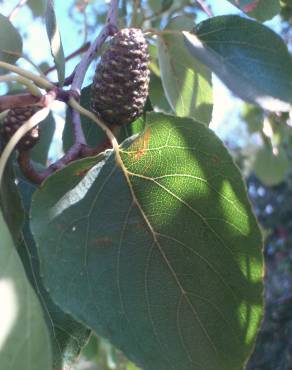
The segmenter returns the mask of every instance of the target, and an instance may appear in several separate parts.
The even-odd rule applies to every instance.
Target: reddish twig
[[[22,172],[25,176],[28,179],[32,182],[36,184],[40,184],[43,182],[46,177],[46,173],[44,172],[38,172],[34,167],[30,158],[32,156],[31,155],[30,151],[21,151],[23,152],[19,152],[17,160],[20,168]]]
[[[82,158],[91,156],[95,156],[101,153],[107,149],[111,148],[111,144],[109,140],[106,140],[104,143],[95,148],[90,148],[87,146],[80,143],[75,143],[68,151],[64,156],[57,161],[51,165],[45,170],[40,172],[36,170],[31,159],[31,155],[30,151],[25,151],[19,152],[18,157],[18,163],[21,170],[27,179],[36,184],[41,184],[48,176],[52,175],[56,171],[61,169],[78,158]]]
[[[0,112],[11,108],[28,106],[37,104],[41,101],[42,97],[38,97],[31,94],[20,94],[16,95],[12,95],[2,96],[0,98]]]
[[[14,95],[0,96],[0,113],[8,109],[36,105],[44,107],[50,105],[51,101],[56,99],[62,101],[67,102],[73,93],[70,91],[65,91],[57,88],[50,91],[45,95],[41,96],[37,96],[27,93]]]
[[[76,111],[70,107],[69,110],[70,114],[71,112],[73,131],[73,138],[75,143],[77,144],[86,145],[86,141],[82,128],[81,120],[79,112]]]
[[[67,56],[65,59],[66,62],[85,52],[87,51],[90,46],[90,42],[87,42],[87,43],[83,45],[79,48]],[[56,67],[55,65],[47,69],[44,73],[45,75],[49,75],[48,74],[56,69]]]
[[[11,22],[13,19],[18,13],[22,7],[26,4],[28,0],[20,0],[18,3],[11,12],[8,17],[8,18]]]
[[[201,8],[208,16],[209,17],[213,17],[214,15],[211,9],[205,2],[205,0],[196,0],[198,4]]]
[[[110,139],[106,139],[104,143],[101,144],[94,148],[92,148],[88,146],[84,146],[81,148],[80,155],[82,158],[86,157],[95,156],[103,152],[107,149],[113,148],[112,147],[111,142],[108,140]]]
[[[44,170],[40,172],[36,170],[31,159],[31,155],[30,151],[23,151],[19,152],[18,157],[18,163],[21,170],[27,179],[36,184],[41,184],[47,177],[51,175],[58,170],[63,168],[78,157],[82,147],[82,144],[76,142],[68,151],[64,156]]]
[[[73,161],[79,158],[79,154],[81,150],[83,144],[79,143],[81,142],[77,142],[73,144],[73,145],[67,152],[64,156],[54,163],[48,167],[49,168],[45,171],[46,177],[50,175],[54,172],[63,168],[68,164]]]
[[[47,177],[51,175],[58,170],[62,169],[68,164],[73,161],[78,157],[81,150],[82,144],[78,143],[75,143],[64,156],[44,170],[40,172],[36,170],[31,159],[31,155],[30,151],[23,151],[19,152],[18,157],[18,163],[21,170],[27,179],[36,184],[41,184]]]
[[[47,92],[47,94],[43,95],[40,100],[40,105],[44,107],[48,107],[52,104],[54,100],[57,100],[58,94],[58,89],[56,88],[53,89]]]

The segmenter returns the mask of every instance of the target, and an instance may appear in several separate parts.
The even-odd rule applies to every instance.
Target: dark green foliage
[[[87,160],[77,162],[52,176],[36,193],[33,200],[31,227],[38,246],[44,283],[54,299],[61,307],[100,335],[108,338],[130,358],[146,370],[189,369],[197,365],[209,370],[232,370],[241,366],[248,357],[253,345],[262,314],[262,275],[261,238],[256,221],[252,214],[240,175],[223,145],[209,129],[193,120],[153,113],[148,118],[143,136],[130,139],[120,153],[127,172],[117,168],[113,152],[109,153],[94,166]],[[226,354],[226,347],[233,349]],[[187,347],[189,356],[184,356]]]
[[[292,236],[292,190],[290,182],[284,182],[276,187],[270,188],[265,186],[253,176],[248,179],[249,193],[255,209],[258,219],[267,232],[265,247],[266,277],[265,282],[266,286],[265,293],[266,302],[265,317],[256,345],[255,351],[249,363],[248,370],[287,370],[292,368],[292,353],[291,349],[292,327],[292,297],[290,288],[292,280],[292,252],[291,248]]]
[[[20,195],[17,186],[14,181],[15,173],[13,168],[12,161],[9,161],[6,167],[3,180],[0,189],[0,208],[3,216],[8,227],[14,242],[18,242],[21,238],[21,234],[24,221],[24,212],[22,203]]]
[[[1,305],[2,315],[6,320],[2,321],[1,330],[1,346],[0,369],[45,370],[51,370],[51,351],[49,339],[49,334],[44,320],[41,306],[35,293],[27,279],[24,269],[4,220],[0,211],[0,270],[1,292]]]

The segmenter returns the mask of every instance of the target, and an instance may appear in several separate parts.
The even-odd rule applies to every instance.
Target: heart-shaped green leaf
[[[152,113],[147,116],[147,126],[142,136],[127,141],[121,151],[122,168],[117,165],[114,154],[109,152],[104,162],[100,162],[82,177],[83,170],[73,165],[51,176],[34,195],[31,216],[31,226],[39,250],[44,283],[57,303],[100,335],[108,338],[130,358],[145,370],[228,370],[241,369],[252,351],[262,315],[263,267],[260,232],[246,195],[245,187],[238,170],[224,146],[211,130],[190,119]]]
[[[215,72],[222,81],[237,95],[248,102],[258,104],[263,108],[272,111],[290,111],[292,99],[292,59],[283,40],[269,28],[255,21],[237,16],[232,15],[215,17],[202,22],[196,27],[195,34],[184,32],[186,44],[193,55]]]

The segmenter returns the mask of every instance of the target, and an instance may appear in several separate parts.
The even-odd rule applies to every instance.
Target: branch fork
[[[62,168],[74,160],[89,155],[96,155],[107,148],[112,146],[117,150],[118,144],[112,132],[103,122],[90,112],[83,108],[79,104],[81,88],[87,71],[96,54],[109,36],[113,36],[118,31],[118,8],[119,0],[111,0],[106,23],[94,42],[89,46],[82,59],[73,72],[65,81],[65,86],[71,85],[70,90],[65,90],[58,87],[58,84],[54,84],[44,77],[35,75],[18,67],[9,64],[4,62],[0,62],[0,67],[4,68],[22,77],[24,81],[29,80],[32,85],[37,89],[37,86],[48,91],[44,96],[38,96],[38,90],[25,94],[0,97],[0,112],[12,108],[31,105],[37,105],[43,108],[38,112],[20,128],[7,144],[1,156],[0,163],[0,182],[7,159],[16,145],[13,141],[21,138],[24,134],[20,132],[22,127],[30,127],[29,123],[32,119],[35,126],[41,121],[36,122],[36,115],[42,116],[39,112],[44,112],[49,113],[49,108],[54,100],[60,100],[70,105],[69,110],[72,116],[72,126],[74,143],[64,156],[41,173],[35,169],[31,160],[30,151],[24,151],[19,153],[18,158],[18,162],[21,169],[25,176],[34,183],[40,184],[49,176],[54,172]],[[96,122],[105,132],[108,138],[105,143],[97,148],[88,148],[82,128],[80,113],[85,114]],[[20,1],[16,10],[14,11],[18,11],[25,2]],[[16,13],[11,14],[12,19]]]

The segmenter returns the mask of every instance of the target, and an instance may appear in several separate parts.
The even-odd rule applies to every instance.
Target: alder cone
[[[32,116],[37,110],[35,107],[20,107],[18,108],[14,108],[10,110],[4,119],[1,129],[1,134],[5,142],[8,142],[15,132],[22,126],[24,122],[31,118]],[[24,136],[22,138],[15,147],[20,151],[25,151],[30,149],[38,142],[39,138],[39,128],[37,125]]]
[[[102,55],[99,63],[96,69],[94,79],[92,86],[91,107],[92,111],[108,123],[115,125],[124,125],[133,121],[137,118],[142,115],[144,106],[148,95],[149,77],[149,56],[147,43],[141,30],[133,28],[127,28],[121,30],[114,35],[111,40],[108,47]]]

